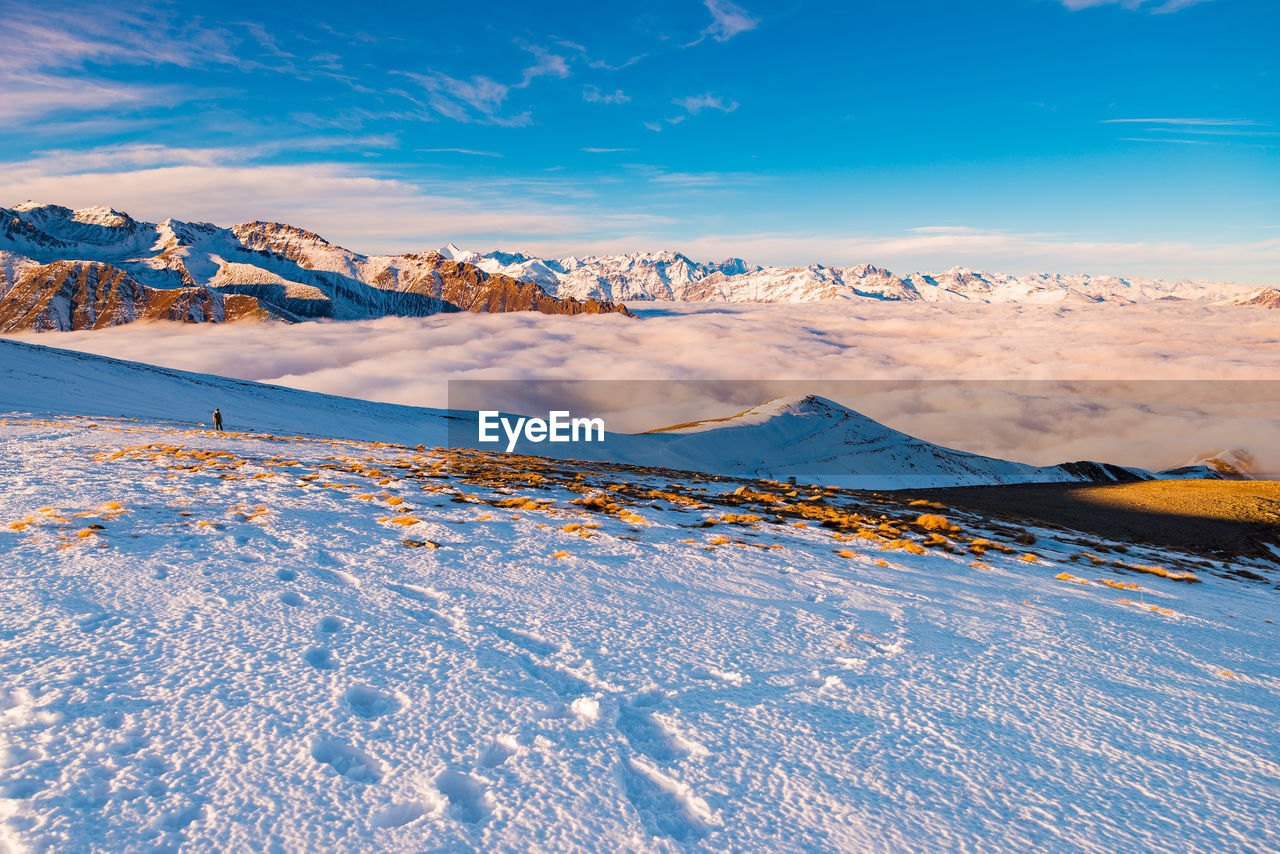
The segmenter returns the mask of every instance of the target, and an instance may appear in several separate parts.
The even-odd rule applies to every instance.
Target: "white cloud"
[[[733,101],[726,103],[722,97],[709,93],[700,95],[690,96],[674,99],[673,103],[684,108],[689,115],[696,115],[706,109],[716,110],[727,113],[732,112],[738,108],[739,104]]]
[[[1212,2],[1210,0],[1152,0],[1059,0],[1063,5],[1073,11],[1102,6],[1120,4],[1123,8],[1133,10],[1144,9],[1154,14],[1163,14],[1175,12],[1203,2]]]
[[[1199,145],[1211,145],[1211,142],[1204,140],[1196,140],[1167,137],[1158,138],[1142,137],[1121,137],[1118,141],[1164,144]]]
[[[565,59],[536,45],[523,45],[524,49],[534,55],[536,62],[523,70],[520,82],[510,85],[499,82],[485,75],[473,75],[467,78],[457,78],[435,71],[424,73],[396,72],[417,82],[427,92],[427,106],[441,116],[461,122],[487,124],[514,127],[529,125],[531,117],[527,111],[514,115],[501,115],[501,108],[512,90],[527,88],[535,80],[542,77],[567,77],[570,72]],[[413,94],[401,91],[397,93],[417,102]]]
[[[587,85],[583,91],[583,99],[588,102],[594,103],[613,104],[624,104],[630,102],[631,98],[620,89],[616,90],[612,93],[604,93],[597,87],[593,85]]]
[[[704,4],[712,16],[713,20],[703,33],[703,37],[710,37],[719,42],[727,41],[739,34],[755,29],[759,23],[759,19],[752,17],[742,8],[727,0],[704,0]]]
[[[134,4],[35,3],[14,0],[0,5],[0,103],[0,120],[17,123],[60,111],[95,113],[114,109],[172,105],[201,95],[197,90],[173,85],[151,85],[111,80],[85,70],[90,64],[112,66],[175,66],[185,68],[215,66],[295,72],[268,32],[257,26],[244,26],[257,50],[246,50],[241,40],[226,29],[190,19],[167,7],[141,2]],[[266,56],[267,62],[252,58],[253,53]]]
[[[673,219],[643,210],[618,210],[607,206],[598,198],[598,185],[556,177],[456,176],[449,174],[412,180],[367,172],[360,165],[332,162],[296,164],[263,163],[261,158],[296,147],[293,140],[251,146],[224,148],[175,148],[146,144],[43,152],[27,160],[0,164],[0,206],[31,199],[80,208],[106,203],[149,222],[170,218],[228,224],[260,219],[286,222],[308,228],[341,245],[363,253],[418,251],[452,241],[489,246],[505,242],[541,244],[553,239],[562,245],[576,245],[614,235],[646,234],[673,225]],[[339,138],[314,136],[295,144],[317,150],[347,146],[370,147],[392,143],[390,136]]]
[[[1116,118],[1103,120],[1102,124],[1131,123],[1171,125],[1178,126],[1204,126],[1208,127],[1223,126],[1243,126],[1256,125],[1255,121],[1247,119],[1217,118]]]
[[[1033,234],[953,227],[935,227],[930,230],[916,230],[897,235],[819,235],[800,233],[774,233],[703,235],[680,241],[680,251],[698,258],[742,257],[754,263],[790,265],[814,263],[841,265],[869,262],[904,273],[964,266],[1010,273],[1053,272],[1151,276],[1170,278],[1219,278],[1259,284],[1280,285],[1280,239],[1247,243],[1216,244],[1175,241],[1109,241],[1087,240],[1060,235]]]
[[[709,93],[673,99],[672,103],[682,108],[684,112],[664,119],[665,124],[677,125],[705,110],[715,110],[726,113],[730,113],[736,110],[740,105],[735,101],[727,102],[720,96]],[[663,126],[661,122],[645,122],[644,126],[650,130],[657,132],[662,130]]]
[[[502,154],[497,152],[467,149],[461,148],[428,148],[426,149],[419,149],[420,152],[429,153],[453,153],[474,156],[478,156],[494,158],[504,158]]]
[[[97,112],[110,109],[134,109],[145,106],[178,104],[193,96],[192,92],[181,87],[144,85],[42,74],[0,74],[0,87],[6,90],[0,101],[0,121],[20,124],[31,119],[60,112]]]
[[[522,75],[522,80],[515,88],[523,88],[529,86],[535,78],[547,76],[562,78],[569,76],[569,69],[566,60],[561,56],[551,53],[536,45],[529,45],[523,48],[533,54],[536,60],[535,64],[524,69]]]
[[[892,426],[951,447],[1043,464],[1078,459],[1101,459],[1156,468],[1174,465],[1205,451],[1245,446],[1280,469],[1280,400],[1275,392],[1280,354],[1272,312],[1265,309],[1215,309],[1175,303],[1089,306],[941,305],[862,302],[840,304],[667,306],[637,321],[614,315],[559,317],[528,313],[397,318],[351,323],[312,323],[273,327],[267,336],[258,324],[128,326],[94,332],[28,335],[26,341],[330,393],[419,406],[447,406],[446,379],[650,380],[674,406],[627,413],[634,388],[607,383],[575,392],[616,429],[639,430],[695,418],[722,416],[782,394],[809,392],[827,395]],[[720,380],[708,401],[705,387],[681,404],[681,380]],[[946,380],[923,395],[892,389],[888,381]],[[1259,406],[1269,390],[1222,379],[1270,380],[1271,401]],[[886,385],[849,383],[851,376],[885,381]]]
[[[460,79],[436,72],[422,74],[403,72],[405,76],[419,83],[426,90],[428,106],[441,116],[465,123],[475,122],[505,125],[526,125],[529,120],[528,114],[511,117],[499,116],[498,112],[512,88],[483,75],[474,75],[467,79]]]

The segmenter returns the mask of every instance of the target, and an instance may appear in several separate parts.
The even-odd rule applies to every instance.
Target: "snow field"
[[[663,470],[253,434],[227,435],[123,420],[7,418],[0,429],[0,840],[17,850],[837,850],[1258,850],[1280,834],[1280,675],[1273,585],[1226,580],[1221,563],[1136,549],[1090,557],[1073,535],[1030,529],[1021,543],[997,525],[903,499],[681,475]],[[1193,584],[1138,569],[1152,566],[1201,579]]]

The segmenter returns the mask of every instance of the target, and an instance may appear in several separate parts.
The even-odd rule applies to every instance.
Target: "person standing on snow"
[[[219,409],[215,408],[213,412],[213,423],[215,431],[223,431],[223,420]]]

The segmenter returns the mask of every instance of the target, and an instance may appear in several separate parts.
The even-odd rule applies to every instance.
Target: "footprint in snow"
[[[396,711],[400,708],[400,702],[394,695],[386,693],[365,685],[351,685],[343,694],[343,703],[352,714],[358,717],[371,720]]]
[[[499,735],[480,754],[479,763],[482,767],[489,768],[497,767],[519,752],[519,744],[514,736],[506,735]]]
[[[326,648],[314,646],[306,648],[302,655],[305,662],[315,668],[321,670],[328,670],[335,669],[338,663],[332,652]]]
[[[471,824],[481,823],[489,817],[491,810],[488,797],[482,781],[466,773],[452,769],[446,769],[435,778],[435,786],[448,800],[451,813],[460,821]]]
[[[341,740],[330,738],[322,738],[312,742],[311,755],[316,761],[329,766],[334,772],[353,781],[363,783],[378,783],[381,779],[381,767],[375,758],[363,751]]]
[[[343,621],[338,617],[330,615],[323,617],[316,623],[315,630],[318,634],[325,635],[331,635],[340,631],[343,626]]]

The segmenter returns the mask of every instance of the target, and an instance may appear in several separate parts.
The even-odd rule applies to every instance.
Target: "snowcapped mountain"
[[[106,206],[77,210],[29,202],[0,210],[0,331],[90,329],[147,319],[211,322],[246,318],[295,320],[311,318],[357,319],[393,315],[420,316],[450,311],[536,311],[558,314],[625,312],[625,307],[589,300],[583,302],[556,298],[533,284],[483,270],[433,253],[367,257],[333,245],[314,233],[279,223],[249,222],[228,228],[173,220],[147,224]]]
[[[148,318],[207,323],[235,319],[359,319],[391,315],[418,316],[450,311],[537,311],[556,314],[626,312],[623,301],[805,302],[862,300],[1047,304],[1192,300],[1234,305],[1279,305],[1280,291],[1237,284],[1055,274],[1017,276],[957,268],[940,273],[899,274],[868,264],[848,266],[761,267],[736,258],[704,263],[672,251],[552,259],[498,251],[481,254],[448,244],[438,251],[370,257],[334,245],[314,233],[291,225],[258,221],[227,227],[169,219],[158,223],[142,222],[109,206],[80,209],[28,202],[0,210],[0,331],[99,328]]]
[[[1264,287],[1259,287],[1242,295],[1223,301],[1227,305],[1238,305],[1245,306],[1252,305],[1273,308],[1280,308],[1280,289]]]
[[[628,454],[611,447],[614,457],[637,463],[643,460],[673,468],[696,469],[714,460],[714,472],[744,477],[786,478],[794,475],[800,481],[869,489],[1041,482],[1103,482],[1144,480],[1152,476],[1143,470],[1090,462],[1078,462],[1042,467],[993,458],[943,447],[897,431],[831,400],[814,395],[800,395],[776,399],[733,416],[674,426],[633,437],[646,440],[647,447]]]
[[[1046,274],[1017,276],[956,268],[940,273],[897,274],[869,264],[834,268],[817,264],[801,267],[760,267],[735,258],[718,263],[701,263],[675,252],[647,252],[583,258],[543,259],[523,254],[494,251],[484,254],[463,250],[450,243],[440,251],[443,256],[471,264],[489,272],[536,283],[550,294],[578,299],[755,302],[809,302],[864,299],[939,302],[1093,303],[1098,302],[1132,303],[1159,300],[1227,301],[1270,290],[1223,282],[1169,281],[1105,276]]]
[[[1199,478],[1233,480],[1253,480],[1259,477],[1257,459],[1247,450],[1237,448],[1224,450],[1199,456],[1178,467],[1162,472],[1160,476],[1174,478]]]

